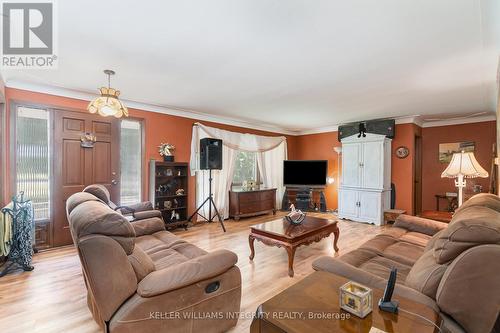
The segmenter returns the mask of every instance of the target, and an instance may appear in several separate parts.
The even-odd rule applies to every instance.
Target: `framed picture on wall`
[[[474,152],[475,148],[475,143],[471,141],[466,141],[462,142],[448,143],[443,143],[439,144],[439,163],[450,163],[453,154],[461,151],[468,152]]]

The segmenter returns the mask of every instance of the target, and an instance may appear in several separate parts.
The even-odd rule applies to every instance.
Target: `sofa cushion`
[[[384,257],[411,267],[422,255],[424,252],[424,247],[414,244],[402,241],[399,241],[394,244],[387,247],[383,253],[383,257]]]
[[[408,243],[420,246],[420,247],[425,248],[427,244],[433,236],[432,237],[426,234],[415,232],[408,232],[406,233],[400,237],[400,240],[405,242]]]
[[[379,235],[381,235],[388,236],[393,238],[398,239],[402,236],[408,232],[408,230],[403,228],[392,226],[394,227],[389,227],[384,229]]]
[[[344,263],[363,270],[371,274],[382,278],[387,279],[392,268],[394,267],[398,269],[398,278],[404,281],[411,268],[411,267],[402,263],[378,255],[374,252],[363,248],[360,248],[339,257],[338,260]]]
[[[156,270],[160,270],[174,265],[179,264],[194,258],[207,254],[207,252],[194,245],[189,243],[165,230],[154,233],[155,234],[141,236],[136,238],[136,245],[142,249],[151,259],[154,264]]]
[[[500,197],[493,194],[487,193],[480,193],[475,195],[465,202],[463,203],[461,207],[456,210],[455,214],[470,207],[486,207],[495,210],[496,212],[500,212]],[[450,223],[453,223],[453,218],[452,220]]]
[[[500,271],[500,245],[492,244],[487,244],[471,248],[461,253],[448,267],[442,279],[436,294],[436,301],[441,310],[458,322],[467,332],[474,333],[493,332],[492,329],[500,312],[500,279],[498,275]]]
[[[359,267],[364,263],[378,256],[377,255],[377,254],[372,251],[367,250],[359,248],[355,250],[347,253],[339,257],[338,259],[346,263],[355,267]]]
[[[136,221],[131,222],[132,225],[135,231],[137,237],[145,235],[147,235],[155,233],[159,231],[164,231],[165,229],[165,225],[162,219],[158,218],[150,218],[146,219],[143,219]]]
[[[406,285],[434,299],[435,299],[438,287],[442,277],[446,270],[447,265],[441,265],[436,263],[432,250],[431,250],[424,253],[416,262],[411,269],[406,279],[405,284]]]
[[[429,250],[433,249],[436,241],[438,240],[441,235],[445,230],[446,229],[444,229],[440,231],[433,236],[432,237],[427,243],[425,247],[424,252],[426,252]]]
[[[378,235],[373,238],[369,240],[362,244],[359,248],[371,251],[377,254],[378,255],[382,256],[385,250],[390,246],[398,242],[398,240],[394,238],[385,236],[386,235]]]
[[[133,252],[128,257],[129,261],[131,264],[135,272],[138,281],[140,281],[146,276],[155,270],[155,265],[151,259],[141,248],[136,246]]]
[[[397,218],[393,226],[404,229],[408,231],[412,231],[432,236],[439,231],[448,227],[448,224],[425,218],[401,214]]]
[[[108,190],[104,185],[98,184],[92,184],[94,185],[90,185],[83,189],[83,192],[91,194],[95,196],[105,203],[105,204],[109,204],[110,200],[110,194]]]
[[[340,259],[350,254],[351,252],[338,258],[334,258],[327,256],[321,257],[315,260],[312,265],[315,270],[329,272],[333,274],[339,275],[362,284],[371,288],[384,289],[387,283],[388,273],[387,276],[381,277],[351,265]],[[404,297],[428,306],[438,313],[439,309],[434,300],[424,295],[413,289],[402,285],[403,281],[401,279],[397,281],[394,293],[399,296]]]
[[[71,230],[74,239],[78,240],[88,235],[94,234],[108,236],[118,242],[128,255],[133,252],[135,236],[135,232],[130,223],[120,214],[112,210],[102,202],[98,201],[86,201],[73,208],[69,217]]]
[[[446,263],[454,259],[463,252],[472,247],[483,244],[500,244],[500,213],[486,207],[475,206],[460,210],[455,214],[453,223],[443,232],[435,242],[434,247],[434,256],[438,264]]]
[[[79,205],[85,202],[90,201],[96,201],[100,202],[101,200],[95,196],[89,193],[81,192],[79,192],[72,195],[67,199],[66,204],[66,211],[68,216],[73,210],[75,208]]]
[[[359,268],[372,274],[380,277],[386,279],[389,277],[392,268],[397,268],[397,278],[399,282],[405,281],[411,267],[384,257],[377,256],[366,262],[360,265]]]

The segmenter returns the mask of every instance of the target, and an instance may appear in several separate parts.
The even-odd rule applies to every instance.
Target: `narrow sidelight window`
[[[32,200],[34,211],[34,217],[36,221],[45,220],[50,219],[50,197],[51,193],[50,172],[50,150],[49,127],[49,111],[42,109],[22,107],[17,107],[16,128],[16,188],[17,192],[24,191],[25,197]]]
[[[142,125],[140,121],[134,120],[121,120],[120,143],[121,178],[120,195],[120,204],[125,206],[136,203],[141,202],[142,182]]]

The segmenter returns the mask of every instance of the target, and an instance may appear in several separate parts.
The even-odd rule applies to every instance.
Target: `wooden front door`
[[[53,246],[59,246],[71,244],[72,240],[66,215],[66,201],[69,196],[84,189],[88,184],[101,184],[106,186],[110,192],[112,202],[119,203],[120,160],[119,151],[119,121],[115,118],[107,118],[82,112],[55,110],[54,115],[54,192],[53,199],[54,205]],[[94,135],[96,140],[92,148],[82,148],[81,139],[86,133]]]

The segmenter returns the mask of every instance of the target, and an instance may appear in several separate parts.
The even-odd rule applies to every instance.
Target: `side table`
[[[384,211],[384,223],[393,222],[395,222],[398,216],[402,214],[406,214],[406,210],[396,209],[390,209]]]

